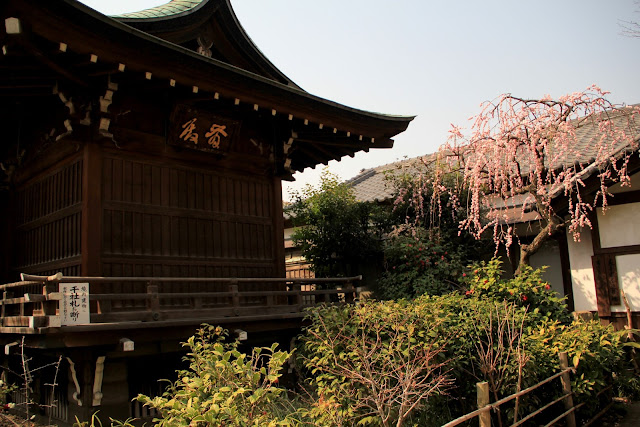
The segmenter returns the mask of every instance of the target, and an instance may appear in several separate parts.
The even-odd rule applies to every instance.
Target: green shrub
[[[386,235],[383,245],[385,271],[376,283],[375,296],[382,299],[414,298],[423,294],[440,295],[460,288],[462,281],[462,274],[470,263],[490,257],[493,250],[487,242],[478,240],[467,232],[460,232],[461,211],[455,208],[460,201],[455,197],[449,197],[451,193],[443,190],[456,188],[458,182],[455,176],[449,176],[435,192],[432,184],[436,178],[432,169],[423,162],[412,162],[409,170],[390,170],[387,174],[387,178],[395,190],[393,210],[388,213]],[[435,159],[423,159],[428,162]]]
[[[312,309],[309,316],[311,323],[301,338],[301,347],[298,355],[308,372],[308,382],[318,397],[315,415],[323,425],[338,423],[348,425],[357,423],[377,425],[386,425],[384,416],[371,406],[371,402],[384,403],[389,410],[385,418],[397,420],[400,409],[389,406],[377,396],[383,389],[390,396],[402,395],[402,385],[392,379],[397,377],[397,370],[412,367],[407,361],[423,360],[438,371],[415,372],[422,378],[443,381],[441,389],[423,398],[407,417],[413,421],[442,417],[442,413],[459,414],[475,409],[475,383],[483,380],[491,381],[497,398],[514,393],[518,379],[518,348],[522,349],[521,342],[522,324],[526,312],[512,305],[483,298],[470,298],[457,292],[440,296],[425,295],[410,301],[369,301],[357,307],[325,307]],[[445,389],[450,398],[444,396]]]
[[[338,307],[326,306],[312,309],[308,316],[311,321],[300,341],[301,348],[300,357],[303,365],[309,373],[308,382],[317,398],[309,413],[318,425],[401,425],[410,419],[415,412],[428,404],[430,398],[446,391],[451,382],[443,366],[447,363],[442,357],[437,322],[424,323],[425,317],[406,301],[394,302],[390,301],[382,302],[368,301],[360,305]]]
[[[580,412],[588,414],[597,407],[596,393],[611,384],[617,389],[635,396],[638,390],[634,375],[630,370],[629,356],[626,351],[626,331],[615,331],[612,325],[605,326],[598,319],[587,321],[578,319],[569,324],[561,324],[556,321],[543,322],[531,330],[525,341],[530,353],[536,355],[534,362],[542,376],[549,375],[557,370],[555,366],[544,362],[557,360],[559,352],[567,352],[570,364],[576,369],[572,377],[572,390],[575,394],[577,402],[585,402],[590,403]]]
[[[312,415],[324,425],[331,424],[351,425],[355,423],[385,425],[383,417],[366,405],[372,398],[372,388],[384,386],[386,390],[398,385],[387,380],[398,366],[405,366],[402,357],[422,349],[432,351],[431,360],[453,382],[444,393],[433,394],[409,414],[410,421],[422,425],[433,419],[443,420],[443,413],[450,419],[476,409],[476,382],[487,381],[490,385],[492,402],[533,385],[559,371],[559,352],[566,352],[576,370],[571,380],[576,402],[586,402],[580,413],[586,415],[598,408],[597,392],[613,382],[616,389],[634,393],[638,384],[629,373],[626,332],[617,332],[597,321],[572,321],[564,303],[541,278],[542,270],[527,269],[516,279],[502,279],[499,261],[493,261],[475,266],[464,279],[469,287],[466,292],[453,292],[442,295],[423,295],[412,300],[388,301],[370,301],[357,307],[325,307],[313,309],[307,318],[312,322],[301,339],[302,345],[298,354],[308,372],[308,383],[318,398]],[[555,380],[530,393],[518,401],[518,420],[562,394],[559,381]],[[556,405],[537,417],[536,422],[547,422],[561,412],[562,405]],[[516,414],[515,400],[501,407],[503,420],[512,420]],[[368,368],[376,377],[362,375]],[[396,409],[388,418],[394,418],[400,412]],[[371,362],[376,368],[375,372],[369,369]]]
[[[287,396],[286,390],[277,386],[283,365],[292,354],[288,352],[276,350],[277,343],[268,348],[254,348],[251,355],[242,354],[237,348],[238,341],[229,344],[224,342],[226,331],[219,327],[205,325],[184,344],[190,351],[186,357],[190,365],[188,370],[178,371],[179,379],[169,387],[163,396],[152,398],[142,395],[137,396],[139,401],[158,410],[162,418],[153,420],[159,426],[204,426],[219,425],[242,426],[280,426],[291,425],[298,415]]]
[[[457,246],[449,242],[442,242],[437,239],[429,239],[426,235],[420,236],[399,235],[389,238],[384,244],[385,271],[378,280],[376,287],[376,297],[383,299],[398,299],[405,298],[410,299],[424,294],[435,295],[440,295],[450,292],[458,287],[467,261],[464,255]]]
[[[73,422],[73,427],[103,427],[103,423],[98,416],[99,411],[95,411],[92,415],[89,421],[80,421],[76,415],[74,424]],[[110,418],[110,427],[135,427],[134,420],[132,417],[124,421],[115,420],[112,418]]]
[[[566,306],[564,297],[559,297],[547,282],[542,279],[544,268],[536,269],[526,266],[520,275],[507,279],[503,279],[502,261],[494,257],[491,261],[478,263],[471,267],[471,272],[466,278],[468,289],[465,295],[481,298],[486,298],[496,301],[506,301],[529,311],[527,323],[532,324],[548,320],[557,320],[563,323],[571,323],[571,316]]]

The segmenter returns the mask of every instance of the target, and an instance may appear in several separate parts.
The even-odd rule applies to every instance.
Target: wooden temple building
[[[156,379],[170,377],[180,359],[180,344],[202,323],[218,324],[247,337],[253,343],[284,341],[297,333],[304,306],[319,300],[352,297],[347,277],[336,287],[300,287],[309,282],[285,279],[281,182],[302,169],[371,149],[393,147],[393,137],[406,129],[412,117],[391,116],[354,109],[307,93],[277,69],[253,44],[238,21],[228,0],[174,0],[164,6],[117,17],[107,17],[74,0],[5,0],[1,2],[0,63],[0,280],[2,291],[0,338],[5,367],[20,372],[13,359],[24,341],[33,368],[62,358],[54,394],[46,390],[51,378],[33,379],[31,397],[38,404],[56,403],[47,410],[60,425],[86,419],[94,412],[122,419],[141,415],[130,400],[140,392],[151,393]]]

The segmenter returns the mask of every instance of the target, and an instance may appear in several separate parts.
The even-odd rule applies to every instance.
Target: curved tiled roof
[[[184,13],[188,13],[208,0],[172,0],[165,4],[143,10],[136,12],[132,12],[114,16],[112,18],[143,19],[158,19],[177,16]]]
[[[344,182],[353,189],[354,195],[358,201],[372,202],[373,201],[381,202],[390,199],[396,191],[392,178],[406,174],[413,175],[419,173],[424,166],[423,160],[430,161],[436,157],[437,153],[402,160],[368,169],[364,169],[356,176]]]

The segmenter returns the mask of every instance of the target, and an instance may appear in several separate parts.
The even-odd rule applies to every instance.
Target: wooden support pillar
[[[355,289],[352,282],[347,282],[344,287],[344,291],[345,291],[344,297],[345,303],[353,303],[355,299]]]
[[[11,249],[13,244],[13,238],[15,226],[15,216],[13,212],[15,204],[15,192],[10,192],[0,192],[0,235],[5,236],[0,242],[0,283],[7,283],[13,280],[10,276],[11,265],[13,265],[13,260],[16,251]]]
[[[66,354],[67,362],[60,365],[69,370],[67,389],[68,411],[68,420],[74,420],[76,416],[80,421],[89,421],[92,413],[91,408],[91,402],[93,382],[93,369],[95,368],[92,362],[92,352],[87,349],[75,349]],[[75,378],[71,372],[75,372]]]
[[[570,260],[568,245],[567,239],[571,237],[566,232],[560,234],[557,238],[560,253],[560,257],[562,276],[564,296],[568,299],[566,301],[569,311],[574,311],[575,307],[572,284]]]
[[[295,283],[294,285],[294,289],[296,293],[296,299],[295,303],[297,307],[297,311],[302,311],[304,307],[304,302],[302,293],[301,284],[299,283]]]
[[[89,142],[84,145],[82,178],[82,196],[81,257],[81,273],[85,276],[100,276],[102,271],[101,265],[102,221],[102,150],[98,143]],[[100,291],[93,287],[92,292]]]
[[[273,186],[272,199],[273,203],[272,210],[273,231],[274,263],[274,277],[285,277],[286,273],[285,260],[284,235],[284,222],[282,202],[282,190],[281,179],[275,176],[272,180],[272,188]],[[277,290],[284,290],[284,286],[283,288]]]

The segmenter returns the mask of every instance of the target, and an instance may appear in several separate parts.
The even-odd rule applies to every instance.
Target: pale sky
[[[391,114],[418,115],[407,131],[396,137],[393,149],[373,150],[329,164],[330,170],[345,179],[355,176],[360,170],[436,151],[445,140],[451,123],[467,127],[467,119],[478,112],[480,103],[507,92],[524,97],[558,96],[585,89],[593,83],[611,92],[610,100],[619,103],[640,103],[640,39],[621,36],[620,20],[640,20],[640,5],[631,0],[482,0],[433,1],[423,0],[231,0],[239,21],[257,46],[281,71],[308,92],[355,108]],[[88,5],[108,15],[140,10],[167,2],[163,0],[82,0]],[[317,184],[321,166],[295,174],[296,183],[283,185],[286,200],[290,189],[308,183]]]

